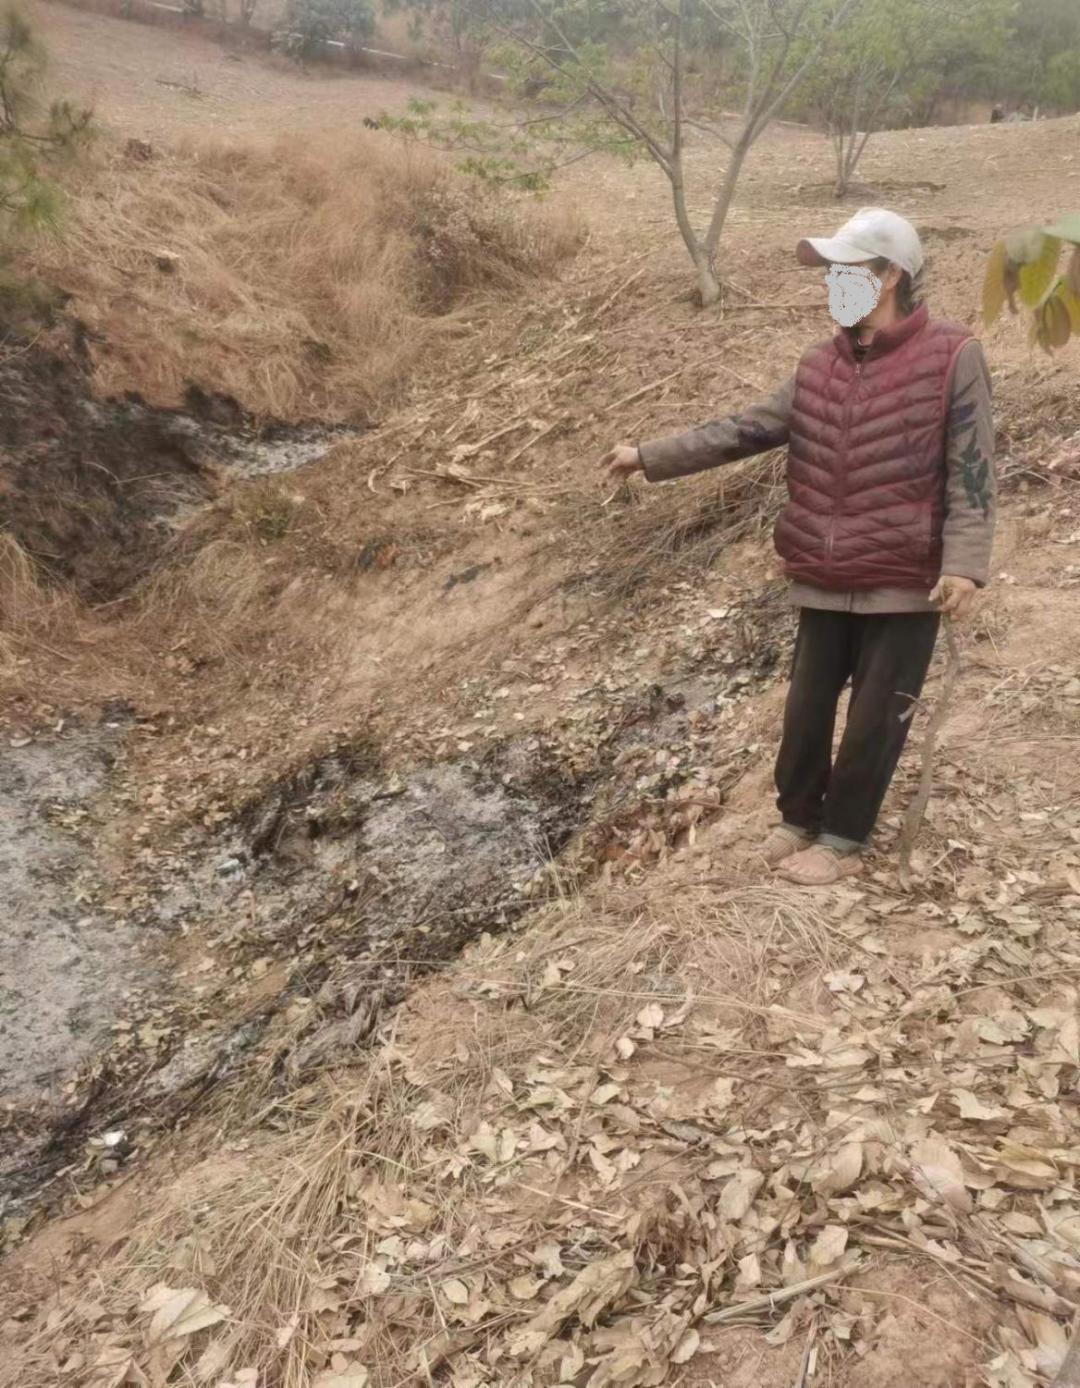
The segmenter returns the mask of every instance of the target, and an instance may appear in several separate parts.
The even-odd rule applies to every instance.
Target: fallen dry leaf
[[[672,1352],[670,1359],[671,1364],[680,1365],[686,1363],[697,1354],[701,1344],[701,1337],[697,1330],[690,1328],[684,1335]]]
[[[370,1378],[368,1370],[359,1366],[347,1368],[341,1371],[325,1370],[315,1375],[311,1388],[367,1388]]]
[[[962,1118],[977,1121],[991,1121],[1008,1118],[1009,1114],[1007,1110],[995,1105],[985,1105],[972,1091],[962,1088],[954,1088],[951,1092],[958,1106]]]
[[[814,1275],[839,1261],[846,1249],[848,1241],[848,1230],[842,1225],[830,1224],[823,1228],[810,1248],[809,1259]]]
[[[1058,1179],[1057,1167],[1039,1150],[1026,1145],[1006,1140],[1002,1143],[997,1156],[1003,1170],[1003,1179],[1009,1184],[1025,1189],[1042,1189],[1054,1185]]]
[[[1068,1336],[1064,1327],[1057,1321],[1045,1313],[1020,1305],[1016,1311],[1017,1316],[1035,1347],[1036,1371],[1051,1380],[1060,1368],[1068,1347]]]
[[[649,1003],[637,1015],[636,1019],[638,1026],[645,1030],[654,1031],[662,1026],[664,1019],[664,1013],[662,1007],[656,1003]]]
[[[229,1339],[212,1340],[200,1356],[194,1367],[194,1376],[199,1383],[208,1383],[223,1371],[230,1355],[231,1347]]]
[[[846,1143],[828,1156],[810,1173],[809,1178],[812,1189],[823,1194],[838,1194],[848,1191],[857,1182],[863,1168],[864,1150],[862,1142]]]
[[[173,1289],[159,1283],[149,1293],[139,1308],[143,1314],[153,1314],[147,1333],[147,1342],[151,1345],[158,1344],[167,1339],[183,1338],[223,1321],[229,1314],[227,1307],[212,1304],[208,1296],[198,1288]]]
[[[468,1305],[470,1294],[468,1288],[460,1279],[451,1278],[444,1281],[440,1287],[442,1294],[451,1304],[459,1306]]]
[[[259,1378],[258,1369],[252,1365],[232,1372],[233,1376],[229,1381],[220,1383],[219,1388],[259,1388]]]
[[[913,1173],[917,1182],[930,1197],[943,1201],[957,1212],[968,1213],[973,1209],[973,1200],[964,1183],[962,1167],[959,1158],[946,1141],[938,1135],[931,1134],[915,1143],[911,1150]]]
[[[520,1358],[535,1354],[553,1335],[567,1318],[574,1314],[585,1327],[590,1327],[601,1314],[621,1298],[633,1283],[636,1275],[634,1252],[625,1250],[615,1256],[592,1263],[583,1268],[568,1286],[558,1291],[541,1311],[511,1337],[508,1348],[511,1355]]]
[[[721,1192],[716,1208],[718,1217],[725,1221],[733,1223],[743,1218],[750,1208],[756,1195],[764,1184],[764,1174],[753,1168],[741,1168],[726,1184]]]

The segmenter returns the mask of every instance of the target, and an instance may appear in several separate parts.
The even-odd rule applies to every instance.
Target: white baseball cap
[[[814,266],[830,263],[851,264],[882,257],[915,277],[923,267],[924,257],[919,235],[914,226],[896,213],[882,208],[868,207],[861,209],[830,238],[805,238],[798,243],[797,255],[801,265]]]

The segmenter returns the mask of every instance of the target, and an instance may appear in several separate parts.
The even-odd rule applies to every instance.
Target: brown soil
[[[975,1388],[984,1381],[980,1371],[988,1345],[989,1315],[945,1275],[923,1274],[902,1260],[894,1260],[854,1281],[844,1300],[845,1311],[855,1314],[868,1310],[877,1322],[876,1333],[856,1363],[831,1363],[827,1352],[820,1353],[815,1379],[852,1388]],[[802,1331],[784,1345],[771,1347],[758,1332],[736,1329],[708,1336],[715,1347],[696,1355],[683,1382],[702,1388],[790,1388],[797,1383],[808,1340],[812,1349],[821,1327],[811,1315]]]
[[[402,112],[410,95],[424,91],[420,83],[366,74],[362,76],[320,68],[307,72],[263,53],[231,52],[209,37],[171,28],[158,28],[85,12],[58,0],[33,0],[28,8],[51,55],[51,67],[57,87],[92,108],[116,131],[126,137],[171,144],[186,135],[224,135],[257,144],[297,130],[360,130],[364,116],[375,120],[382,111]]]

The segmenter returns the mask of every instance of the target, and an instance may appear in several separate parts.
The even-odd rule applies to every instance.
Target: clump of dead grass
[[[65,593],[46,586],[37,565],[13,536],[0,529],[0,680],[3,684],[20,686],[24,683],[25,667],[32,663],[41,641],[46,640],[73,619],[73,600]]]
[[[250,545],[227,538],[218,538],[210,541],[193,553],[187,563],[176,571],[167,570],[151,579],[141,614],[152,624],[180,625],[184,623],[203,632],[212,644],[228,643],[233,635],[248,625],[260,603],[268,600],[267,579],[259,558]]]
[[[177,403],[189,382],[232,397],[253,412],[282,419],[354,419],[372,413],[400,394],[407,379],[461,330],[458,311],[550,272],[579,242],[579,227],[566,215],[483,192],[428,152],[357,134],[334,140],[284,139],[268,150],[227,144],[192,147],[142,163],[111,152],[72,189],[69,217],[61,239],[38,248],[34,270],[73,296],[72,308],[92,331],[99,388],[109,393],[135,390],[157,403]]]
[[[709,487],[681,486],[634,490],[631,502],[613,513],[607,501],[588,533],[600,533],[593,580],[603,595],[622,602],[661,583],[687,578],[697,580],[733,545],[752,538],[765,538],[780,508],[784,494],[783,458],[774,452],[713,474]]]

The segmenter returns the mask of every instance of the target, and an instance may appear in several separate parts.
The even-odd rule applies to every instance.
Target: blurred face
[[[831,263],[826,274],[830,310],[836,322],[846,327],[853,327],[865,321],[882,304],[888,306],[893,299],[903,273],[895,264],[888,264],[883,270],[879,261],[854,264]]]
[[[832,264],[826,274],[830,312],[837,323],[844,327],[853,327],[864,320],[874,311],[881,299],[884,282],[866,265]]]

